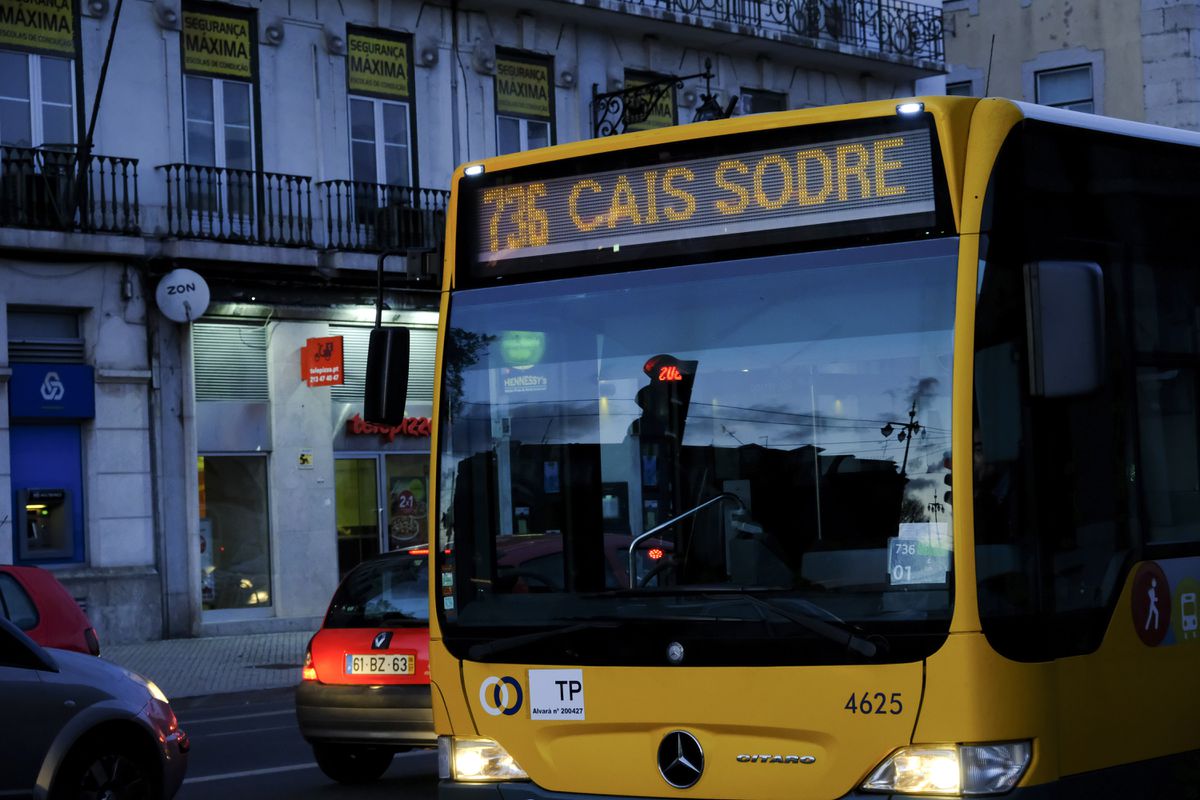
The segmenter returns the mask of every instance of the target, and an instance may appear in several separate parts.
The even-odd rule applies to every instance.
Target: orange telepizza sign
[[[346,428],[347,432],[354,435],[375,435],[386,438],[388,442],[393,442],[397,436],[414,437],[430,437],[432,420],[426,417],[405,417],[401,423],[393,426],[368,422],[363,419],[360,414],[356,414],[350,419],[346,421]]]
[[[343,337],[339,336],[309,338],[301,351],[301,376],[308,386],[319,386],[342,385],[344,380]]]

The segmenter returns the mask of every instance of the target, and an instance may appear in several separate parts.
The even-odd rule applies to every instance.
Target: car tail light
[[[311,649],[311,640],[309,644],[306,648],[302,671],[302,681],[317,681],[318,679],[316,670],[314,664]]]
[[[94,628],[89,627],[84,630],[84,637],[90,653],[94,656],[100,656],[100,644]]]

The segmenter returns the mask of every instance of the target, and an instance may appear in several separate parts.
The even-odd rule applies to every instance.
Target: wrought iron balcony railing
[[[342,180],[318,182],[318,192],[322,199],[326,229],[326,246],[330,249],[375,252],[385,249],[430,251],[440,249],[445,230],[446,211],[449,198],[449,191]]]
[[[683,17],[752,29],[759,35],[783,34],[833,42],[886,55],[939,62],[944,61],[943,40],[943,20],[940,5],[932,6],[904,0],[619,0],[621,5],[668,16],[676,21]]]
[[[313,247],[312,181],[311,177],[179,163],[159,166],[166,176],[167,234],[182,238],[207,239],[224,242],[304,247]]]
[[[48,147],[32,148],[4,146],[0,148],[0,225],[66,231],[96,232],[135,235],[139,233],[139,213],[137,159],[92,154],[88,159],[83,175],[79,175],[79,157],[73,148]]]

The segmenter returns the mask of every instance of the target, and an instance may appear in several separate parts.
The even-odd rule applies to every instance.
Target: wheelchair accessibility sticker
[[[481,683],[479,695],[480,704],[485,712],[492,716],[505,715],[509,716],[517,714],[522,707],[524,696],[520,683],[514,678],[510,676],[490,676]]]
[[[1200,594],[1200,557],[1145,562],[1139,566],[1133,580],[1131,606],[1135,632],[1144,644],[1150,647],[1200,641],[1198,598]]]

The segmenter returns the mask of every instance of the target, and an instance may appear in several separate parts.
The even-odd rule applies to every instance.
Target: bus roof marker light
[[[925,109],[924,103],[920,102],[905,102],[897,105],[896,108],[897,113],[901,115],[910,115],[922,113]]]
[[[483,174],[485,170],[484,165],[476,163],[465,167],[464,171],[464,175],[468,177],[476,177]]]

